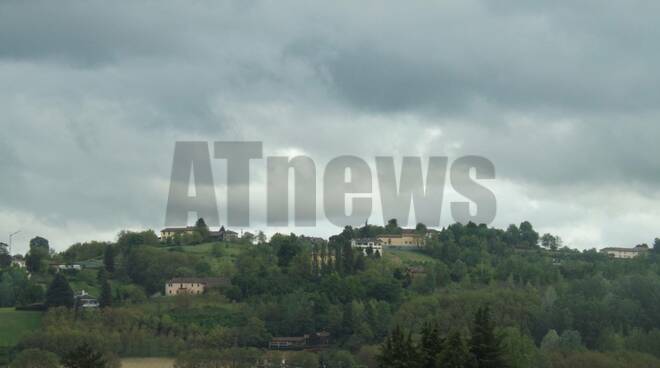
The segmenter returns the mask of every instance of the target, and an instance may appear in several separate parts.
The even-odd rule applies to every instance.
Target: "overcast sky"
[[[25,253],[30,237],[44,235],[58,251],[79,240],[113,240],[121,229],[162,228],[164,220],[175,141],[263,140],[265,154],[308,155],[316,161],[319,181],[326,161],[342,154],[356,154],[373,165],[375,155],[447,155],[450,161],[472,153],[489,158],[496,166],[497,180],[486,183],[499,200],[495,227],[530,220],[540,232],[559,234],[571,247],[631,246],[660,236],[660,52],[659,1],[587,1],[558,4],[554,1],[496,1],[388,2],[228,1],[128,1],[108,3],[99,1],[1,1],[0,7],[0,241],[19,228],[14,250]],[[265,163],[258,160],[253,166],[253,229],[294,231],[326,236],[337,229],[321,220],[316,228],[276,229],[263,226]],[[213,160],[219,206],[223,209],[225,166],[221,160]],[[383,222],[377,207],[370,222]],[[452,222],[444,207],[443,224]]]

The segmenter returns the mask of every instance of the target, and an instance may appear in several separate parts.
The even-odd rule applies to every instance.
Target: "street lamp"
[[[12,255],[12,237],[17,234],[20,233],[20,230],[18,230],[13,233],[9,235],[9,253],[11,257]]]

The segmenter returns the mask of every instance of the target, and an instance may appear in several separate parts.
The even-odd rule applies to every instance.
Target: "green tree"
[[[64,306],[70,308],[73,306],[74,298],[74,293],[65,277],[61,273],[56,274],[47,291],[46,296],[46,304],[49,308],[53,307],[57,307]]]
[[[420,368],[436,368],[438,364],[438,357],[442,349],[443,342],[436,324],[425,324],[422,330],[421,344],[420,349]]]
[[[94,349],[91,345],[84,343],[65,354],[62,358],[62,365],[67,368],[104,368],[108,366],[108,362],[102,353]]]
[[[9,367],[12,368],[59,368],[59,359],[56,354],[38,349],[27,349],[20,352],[11,363]]]
[[[115,270],[115,258],[114,251],[111,245],[107,245],[104,250],[103,260],[105,269],[108,273],[113,273]]]
[[[448,336],[438,357],[438,368],[465,368],[469,367],[470,359],[470,355],[465,343],[459,331],[455,331]]]
[[[5,273],[0,276],[0,307],[14,307],[16,300],[14,289],[14,283],[12,278],[9,273]]]
[[[195,231],[198,232],[202,239],[202,241],[208,241],[210,238],[210,232],[208,227],[203,218],[199,218],[196,222],[195,227]]]
[[[478,368],[501,368],[506,366],[502,356],[503,354],[501,343],[501,339],[495,334],[495,326],[491,318],[489,306],[479,308],[475,316],[470,345],[470,350],[476,361]]]
[[[397,325],[386,339],[381,348],[381,352],[377,359],[379,364],[379,368],[407,368],[416,366],[416,362],[418,362],[418,355],[410,334],[406,335],[400,327]]]
[[[99,303],[101,308],[105,308],[113,306],[112,305],[112,291],[110,283],[106,278],[104,281],[103,279]]]

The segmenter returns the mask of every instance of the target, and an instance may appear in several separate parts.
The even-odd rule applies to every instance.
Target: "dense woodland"
[[[325,243],[303,236],[275,234],[268,243],[263,236],[231,242],[210,242],[204,221],[198,221],[198,232],[162,243],[153,231],[120,233],[116,242],[75,244],[62,253],[54,253],[45,238],[33,238],[26,258],[27,270],[10,266],[11,260],[0,247],[0,306],[22,309],[45,309],[41,329],[25,336],[9,353],[16,367],[28,367],[28,359],[44,359],[40,366],[79,359],[95,359],[97,366],[117,366],[118,357],[177,356],[177,367],[254,366],[278,366],[284,355],[288,367],[660,367],[660,251],[660,240],[656,240],[649,254],[630,260],[611,259],[595,250],[579,251],[563,247],[559,238],[548,234],[540,236],[528,221],[502,230],[475,224],[456,224],[432,233],[419,223],[417,232],[429,235],[424,249],[365,255],[351,249],[350,239],[402,231],[394,219],[385,226],[348,227]],[[201,296],[160,297],[167,279],[186,276],[223,276],[231,279],[231,287],[212,290]],[[280,352],[267,350],[272,336],[299,336],[325,330],[331,334],[331,346],[316,352]],[[98,297],[103,308],[86,312],[73,306],[73,293],[84,289]],[[88,262],[83,271],[54,271],[50,263]],[[424,269],[421,275],[410,274],[410,266]]]

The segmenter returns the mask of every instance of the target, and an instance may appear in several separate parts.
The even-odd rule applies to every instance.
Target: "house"
[[[383,245],[387,246],[400,247],[422,247],[425,243],[425,236],[420,234],[413,229],[402,229],[401,234],[383,234],[378,236],[378,239],[382,241]]]
[[[57,272],[62,271],[80,271],[84,268],[83,267],[82,265],[77,263],[73,264],[61,264],[53,263],[49,265],[57,271]]]
[[[22,268],[26,268],[26,262],[23,256],[20,255],[16,255],[12,257],[11,265],[15,267]]]
[[[197,295],[202,294],[212,287],[225,287],[230,285],[230,281],[228,279],[220,277],[211,277],[201,278],[189,277],[187,278],[175,278],[168,281],[165,286],[165,296],[171,296],[184,294],[189,295]]]
[[[328,346],[330,341],[330,333],[323,331],[310,334],[306,334],[302,336],[292,337],[273,337],[269,344],[269,349],[274,350],[301,350],[320,349]]]
[[[99,308],[100,304],[98,300],[90,295],[83,289],[80,294],[74,296],[74,303],[76,308],[91,309]]]
[[[371,250],[371,254],[378,254],[382,255],[383,249],[383,245],[381,240],[377,238],[360,238],[356,239],[351,239],[351,247],[354,249],[358,249],[362,250],[363,254],[367,256],[370,252],[369,249]]]
[[[641,244],[631,248],[611,247],[607,247],[600,250],[600,252],[604,253],[608,255],[613,258],[627,259],[634,258],[649,251],[649,247],[645,244]]]
[[[166,240],[175,236],[179,234],[183,235],[184,234],[193,234],[196,229],[194,226],[188,226],[186,227],[171,227],[165,228],[161,230],[161,240]]]

